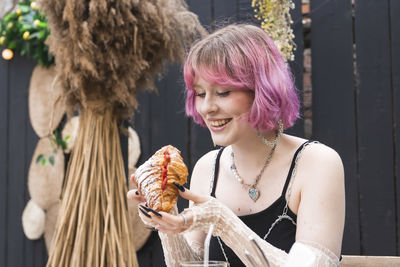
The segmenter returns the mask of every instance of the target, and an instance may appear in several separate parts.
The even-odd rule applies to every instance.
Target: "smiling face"
[[[254,95],[252,91],[248,90],[229,87],[224,87],[214,84],[208,82],[199,77],[196,80],[193,87],[196,93],[195,100],[195,106],[197,111],[201,116],[210,131],[212,139],[216,145],[227,146],[235,143],[246,137],[249,132],[255,132],[248,121],[248,114],[253,103]]]
[[[268,131],[278,129],[278,121],[281,120],[285,129],[293,125],[299,114],[299,102],[289,66],[284,60],[272,40],[264,30],[253,25],[241,25],[230,25],[214,32],[192,46],[188,54],[184,67],[184,77],[186,88],[186,114],[191,117],[195,123],[206,126],[203,120],[205,114],[199,114],[196,107],[196,98],[194,85],[202,81],[195,81],[200,77],[212,84],[217,84],[226,88],[245,88],[250,89],[250,99],[254,96],[254,100],[248,117],[253,130]],[[221,125],[226,121],[220,121]]]

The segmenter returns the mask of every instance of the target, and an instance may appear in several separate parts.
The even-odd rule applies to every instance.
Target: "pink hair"
[[[253,128],[261,130],[270,130],[278,128],[278,120],[282,120],[285,129],[292,126],[299,115],[299,102],[291,73],[287,64],[274,44],[265,31],[255,26],[249,25],[231,25],[214,32],[195,44],[190,50],[184,66],[184,78],[186,86],[186,114],[192,117],[196,123],[205,126],[203,119],[197,111],[195,105],[196,98],[193,86],[197,75],[208,82],[223,86],[248,89],[254,91],[254,100],[249,115],[249,121]]]

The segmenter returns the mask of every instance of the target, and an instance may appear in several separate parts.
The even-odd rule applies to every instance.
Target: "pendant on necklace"
[[[260,195],[258,189],[254,187],[251,187],[248,192],[250,198],[255,202],[257,201]]]

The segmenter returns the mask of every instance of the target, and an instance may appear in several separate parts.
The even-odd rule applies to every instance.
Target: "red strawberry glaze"
[[[170,161],[170,156],[168,151],[165,151],[164,154],[164,159],[165,159],[163,168],[162,173],[162,184],[161,189],[164,190],[165,190],[168,178],[167,180],[168,171],[167,168]]]

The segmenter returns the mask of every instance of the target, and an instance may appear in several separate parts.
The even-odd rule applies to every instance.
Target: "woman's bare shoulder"
[[[318,142],[312,142],[306,146],[301,153],[300,156],[302,162],[301,165],[305,164],[308,165],[314,165],[323,164],[326,168],[326,164],[337,167],[341,166],[342,162],[340,157],[338,153],[332,148],[322,143]],[[308,140],[295,136],[285,135],[288,144],[289,150],[295,150]]]
[[[341,167],[342,163],[340,156],[337,151],[336,151],[332,148],[324,144],[316,142],[317,143],[311,143],[303,152],[303,156],[308,163],[309,164],[324,164],[324,166],[330,165],[334,167]]]
[[[310,183],[314,185],[322,183],[333,184],[342,184],[344,179],[344,170],[342,161],[340,155],[332,148],[328,146],[321,143],[312,143],[305,148],[302,152],[300,156],[301,157],[297,164],[299,164],[298,168],[303,177],[308,177],[304,180],[308,184]]]

